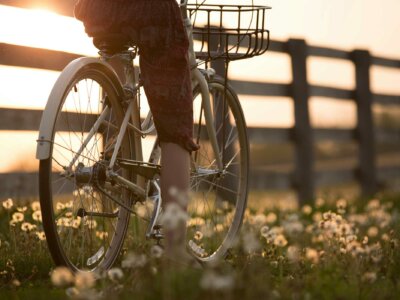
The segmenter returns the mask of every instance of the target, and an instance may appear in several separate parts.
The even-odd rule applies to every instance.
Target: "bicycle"
[[[142,141],[155,131],[150,111],[145,118],[140,116],[141,104],[140,81],[133,63],[138,48],[130,44],[112,57],[118,57],[124,66],[125,83],[121,84],[119,77],[109,63],[109,48],[114,37],[105,38],[100,51],[100,59],[84,57],[72,61],[61,73],[52,90],[41,120],[37,149],[37,157],[40,161],[39,172],[39,190],[44,230],[51,255],[56,265],[66,266],[75,271],[87,270],[97,271],[110,269],[121,252],[131,217],[137,236],[140,222],[147,222],[146,237],[155,239],[158,243],[162,238],[162,227],[158,222],[162,203],[158,178],[160,171],[160,151],[156,138],[148,162],[143,159]],[[191,200],[188,210],[188,248],[200,261],[207,263],[223,258],[232,246],[241,225],[246,205],[248,189],[249,147],[244,116],[236,93],[224,78],[218,76],[208,65],[209,61],[217,58],[224,59],[227,65],[230,60],[246,58],[264,53],[269,46],[269,32],[264,28],[266,7],[256,6],[211,5],[204,6],[188,4],[185,0],[180,5],[190,43],[189,57],[191,64],[194,101],[194,136],[201,149],[191,155]],[[241,16],[246,11],[257,15],[257,28],[241,28]],[[239,18],[237,28],[222,28],[223,13],[237,13]],[[207,27],[198,26],[190,20],[202,12],[208,15]],[[211,24],[214,12],[221,20],[220,28],[213,28]],[[195,54],[193,36],[198,37],[201,43],[200,50]],[[211,48],[211,39],[219,41],[217,50]],[[203,70],[198,67],[202,62],[207,62]]]

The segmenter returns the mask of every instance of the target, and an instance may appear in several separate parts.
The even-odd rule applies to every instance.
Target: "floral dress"
[[[175,0],[79,0],[75,7],[75,16],[84,23],[87,34],[94,38],[94,45],[104,35],[111,33],[123,34],[130,42],[139,46],[141,75],[145,92],[150,106],[160,142],[170,142],[178,144],[190,152],[198,150],[199,146],[193,142],[193,110],[191,80],[188,57],[188,40],[184,27],[179,7]]]

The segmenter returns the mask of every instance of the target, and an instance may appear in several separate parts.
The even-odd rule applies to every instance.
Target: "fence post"
[[[294,114],[295,124],[294,128],[295,150],[295,160],[294,185],[298,193],[298,198],[301,204],[312,201],[314,197],[314,155],[313,134],[310,122],[308,103],[309,95],[309,87],[307,79],[307,70],[306,61],[308,53],[308,47],[304,40],[290,39],[288,42],[288,48],[292,63],[292,71],[293,81],[291,86],[292,90],[292,96],[294,100]]]
[[[355,67],[356,82],[355,97],[357,108],[357,121],[356,134],[359,144],[359,165],[357,173],[361,186],[362,196],[368,196],[374,194],[377,190],[376,168],[375,155],[375,138],[372,113],[372,97],[370,89],[370,73],[371,57],[369,52],[365,50],[355,50],[352,54]]]

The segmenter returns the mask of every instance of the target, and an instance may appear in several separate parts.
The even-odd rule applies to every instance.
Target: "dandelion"
[[[269,224],[275,223],[277,221],[277,217],[275,213],[271,212],[266,216],[266,222]]]
[[[234,278],[231,274],[225,275],[220,275],[215,272],[216,271],[209,270],[205,272],[204,272],[203,276],[200,282],[201,289],[202,288],[206,290],[223,291],[230,290],[233,288],[234,284]]]
[[[71,220],[68,218],[63,217],[59,219],[58,219],[56,223],[58,227],[59,226],[66,227],[71,227]]]
[[[199,217],[194,217],[196,218],[192,218],[188,220],[187,225],[187,226],[191,227],[196,226],[200,226],[205,225],[205,220],[203,218]]]
[[[122,270],[119,268],[113,268],[109,270],[108,270],[107,274],[109,279],[112,281],[116,282],[122,279],[124,275]]]
[[[165,211],[164,215],[161,216],[161,221],[165,228],[168,229],[174,229],[178,227],[182,222],[186,222],[188,218],[188,216],[186,212],[176,203],[169,203],[166,208]]]
[[[40,202],[38,201],[34,201],[31,203],[31,207],[32,211],[36,211],[40,210]]]
[[[262,237],[267,238],[269,231],[269,227],[267,226],[263,226],[260,230],[261,236],[264,236]]]
[[[367,211],[375,210],[380,208],[380,201],[377,199],[373,199],[369,201],[366,208]]]
[[[12,221],[16,222],[14,223],[22,222],[24,219],[24,214],[20,212],[15,212],[12,216]]]
[[[11,283],[12,283],[13,286],[18,287],[22,284],[21,283],[18,279],[13,279]]]
[[[300,249],[296,246],[292,246],[294,245],[290,246],[289,246],[287,250],[287,255],[288,259],[292,262],[297,262],[299,260],[300,256]]]
[[[368,236],[364,236],[363,240],[362,241],[363,246],[364,245],[368,244],[368,239],[369,241]]]
[[[318,263],[319,259],[319,255],[317,250],[310,248],[306,248],[306,251],[305,255],[306,259],[312,262],[313,263]]]
[[[74,279],[74,277],[71,271],[66,267],[57,267],[51,274],[51,280],[53,284],[54,285],[58,287],[64,287],[73,283]]]
[[[38,222],[42,222],[42,214],[40,210],[37,210],[33,212],[32,217],[33,220]]]
[[[39,231],[35,233],[38,238],[38,239],[42,241],[46,239],[45,233],[43,231]]]
[[[76,229],[79,228],[79,227],[81,223],[81,217],[78,216],[77,218],[72,220],[72,222],[71,226]]]
[[[21,230],[26,232],[31,231],[35,229],[36,229],[36,225],[34,225],[28,222],[23,222],[21,225]]]
[[[201,231],[196,231],[195,236],[194,234],[194,238],[196,241],[200,241],[202,240],[204,235],[203,234]]]
[[[325,203],[325,200],[322,198],[317,198],[315,202],[315,206],[318,208],[322,207]]]
[[[346,200],[342,198],[342,199],[337,200],[336,205],[336,206],[338,210],[342,210],[346,209],[347,205],[347,201]]]
[[[389,235],[387,233],[383,233],[385,234],[382,234],[381,239],[384,241],[388,242],[390,239]]]
[[[161,258],[163,254],[164,250],[158,245],[153,245],[150,250],[150,255],[155,258]]]
[[[306,215],[310,215],[312,212],[312,207],[310,205],[306,205],[302,207],[302,212]]]
[[[26,211],[27,210],[27,206],[22,206],[24,207],[17,207],[17,211],[22,213]]]
[[[56,206],[56,210],[61,210],[65,209],[65,205],[63,203],[59,202],[57,202]]]
[[[204,248],[203,248],[197,244],[192,240],[191,239],[188,243],[188,245],[192,252],[196,254],[197,256],[202,257],[206,256],[207,254]]]
[[[96,220],[90,219],[88,220],[86,220],[84,224],[90,229],[95,229],[97,227],[97,223]]]
[[[267,217],[263,214],[258,214],[252,218],[252,222],[254,225],[255,226],[259,228],[260,227],[264,225],[267,221]]]
[[[259,250],[260,248],[260,244],[258,240],[253,232],[247,232],[247,233],[243,235],[243,248],[245,251],[245,252],[250,254],[255,252]]]
[[[8,210],[12,208],[13,206],[13,200],[10,198],[6,199],[8,200],[3,201],[2,206],[6,209]]]
[[[78,272],[75,277],[75,287],[79,290],[85,290],[89,289],[94,286],[95,282],[95,278],[93,273],[91,272],[84,271],[82,272]]]
[[[126,259],[123,260],[121,264],[122,268],[131,268],[131,269],[144,267],[145,266],[147,262],[147,258],[146,255],[142,254],[139,255],[134,253],[129,253],[126,258]]]
[[[96,231],[96,237],[97,237],[101,240],[103,240],[107,238],[108,236],[108,232],[102,231]]]
[[[364,273],[362,277],[362,281],[370,283],[374,283],[376,281],[377,277],[376,273],[374,272],[368,272]]]
[[[276,245],[278,247],[285,247],[287,244],[288,243],[284,235],[281,234],[277,236],[274,240],[274,245]]]
[[[221,233],[219,232],[222,232],[224,230],[224,226],[221,224],[217,224],[217,226],[216,224],[214,228],[215,232]]]

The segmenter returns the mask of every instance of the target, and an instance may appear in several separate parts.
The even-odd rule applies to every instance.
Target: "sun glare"
[[[59,15],[42,8],[36,9],[23,9],[5,6],[0,6],[0,42],[62,51],[87,55],[96,55],[97,49],[93,46],[90,38],[85,33],[82,23],[72,18]]]

